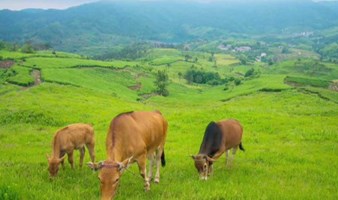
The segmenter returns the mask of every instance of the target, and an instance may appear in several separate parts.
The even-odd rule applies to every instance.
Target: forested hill
[[[295,32],[319,30],[338,25],[338,2],[315,2],[303,0],[305,1],[263,1],[259,3],[223,2],[206,3],[157,1],[127,2],[110,2],[106,1],[82,5],[64,10],[41,10],[29,9],[20,11],[0,10],[0,40],[24,42],[24,41],[47,42],[55,48],[70,51],[92,46],[100,46],[126,43],[136,40],[152,40],[166,42],[179,42],[196,39],[213,38],[230,35],[257,34],[265,34],[286,32],[290,33]]]

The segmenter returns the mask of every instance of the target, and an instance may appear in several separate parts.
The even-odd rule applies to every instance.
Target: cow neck
[[[121,146],[115,143],[115,144],[113,147],[112,145],[110,151],[109,156],[109,160],[111,160],[117,162],[122,162],[125,158],[122,157],[124,156],[120,153],[124,151],[123,150],[122,148],[118,148]]]
[[[110,140],[108,156],[110,160],[118,162],[122,162],[123,158],[122,153],[124,150],[123,146],[116,136],[117,133],[115,128],[117,123],[118,123],[119,118],[123,115],[119,115],[121,116],[117,116],[113,121],[112,128],[111,126],[110,133]]]
[[[61,151],[60,146],[60,141],[59,143],[57,136],[56,138],[57,134],[54,138],[53,143],[53,148],[52,157],[55,158],[60,158],[60,149]]]

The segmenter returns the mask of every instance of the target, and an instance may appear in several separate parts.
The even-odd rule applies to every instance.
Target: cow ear
[[[119,171],[122,173],[127,167],[128,169],[129,164],[130,165],[133,158],[133,156],[129,158],[124,160],[124,161],[118,163]]]
[[[196,160],[196,156],[192,155],[191,154],[192,159]]]
[[[101,161],[98,163],[89,162],[88,161],[87,166],[93,170],[98,171],[96,170],[100,170],[103,166],[104,164],[103,163],[105,162]]]
[[[87,166],[93,170],[96,170],[96,165],[98,165],[92,162],[88,162],[87,165]]]

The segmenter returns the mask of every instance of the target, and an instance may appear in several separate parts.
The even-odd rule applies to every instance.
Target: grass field
[[[268,69],[263,66],[234,66],[227,63],[215,69],[203,54],[193,54],[199,58],[195,65],[210,71],[219,71],[222,75],[243,72],[252,67],[261,70],[262,75],[249,79],[243,78],[242,83],[225,91],[224,86],[190,85],[177,77],[177,73],[190,67],[192,63],[183,61],[185,56],[174,50],[161,50],[149,52],[149,64],[143,60],[133,62],[119,61],[105,62],[82,59],[78,57],[56,58],[45,52],[43,57],[6,52],[6,57],[15,59],[17,63],[21,63],[21,57],[27,58],[23,64],[28,71],[38,66],[44,81],[39,86],[25,87],[19,84],[13,84],[8,80],[27,73],[16,65],[9,69],[0,69],[0,199],[98,199],[100,195],[97,174],[86,167],[79,169],[79,152],[75,154],[75,170],[71,170],[67,162],[65,170],[61,170],[54,181],[49,181],[46,154],[51,154],[51,140],[56,130],[71,123],[83,122],[93,124],[96,136],[96,149],[97,161],[106,159],[105,139],[109,123],[113,117],[122,112],[133,110],[160,110],[169,122],[168,135],[165,148],[167,164],[161,171],[161,183],[151,185],[151,191],[144,193],[142,180],[138,173],[137,165],[133,165],[122,176],[116,199],[268,199],[338,199],[338,98],[337,91],[331,91],[324,87],[313,87],[309,85],[288,85],[283,81],[287,76],[304,78],[299,80],[306,81],[315,79],[311,73],[316,73],[316,81],[330,81],[338,78],[338,65],[323,63],[315,71],[311,71],[304,65],[300,65],[306,72],[292,68],[292,63],[298,61],[287,61]],[[207,181],[200,181],[190,156],[197,153],[207,124],[224,118],[234,118],[239,120],[244,128],[243,144],[246,152],[238,152],[231,168],[225,166],[224,155],[215,163],[213,176]],[[154,89],[153,82],[157,69],[166,69],[171,82],[168,88],[170,93],[169,97],[154,96],[141,102],[137,101],[141,94],[150,92]],[[176,57],[182,59],[168,67],[161,64],[159,57]],[[139,91],[128,88],[138,82],[142,83]],[[6,70],[16,70],[16,75],[4,76]],[[159,62],[160,66],[152,66],[151,61]],[[86,151],[85,162],[89,161],[89,155]],[[86,68],[73,67],[85,64]],[[331,69],[328,75],[327,68]],[[122,64],[118,66],[113,62]]]

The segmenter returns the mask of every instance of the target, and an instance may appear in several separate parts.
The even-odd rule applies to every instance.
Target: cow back
[[[58,131],[57,132],[54,137],[54,147],[59,146],[61,150],[64,149],[74,148],[78,148],[82,147],[87,143],[93,140],[94,140],[94,132],[93,127],[87,124],[77,123],[79,124],[73,124],[69,125]]]
[[[231,119],[229,120],[224,120],[217,123],[221,130],[222,131],[225,148],[227,150],[236,146],[240,144],[241,142],[243,131],[243,129],[240,123],[236,120]]]
[[[160,113],[155,111],[156,112],[130,112],[121,114],[114,118],[111,123],[107,137],[106,143],[108,156],[113,159],[119,161],[127,158],[131,156],[139,156],[145,152],[150,153],[156,150],[159,146],[164,145],[166,135],[167,123],[166,121]]]
[[[199,154],[204,154],[210,156],[208,157],[213,157],[222,147],[223,146],[222,141],[223,136],[222,131],[218,125],[214,122],[210,122],[206,128],[202,143],[200,149]]]

